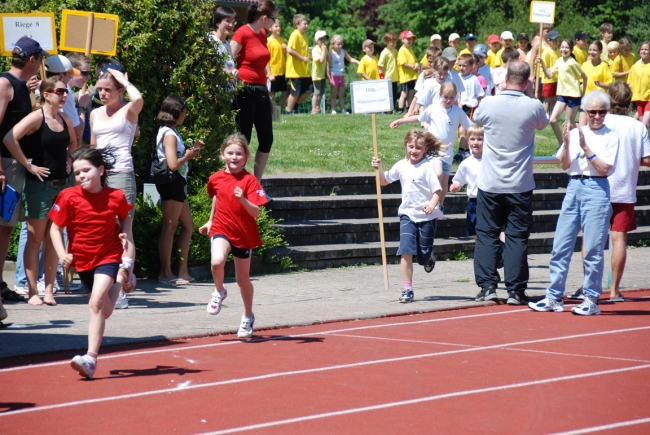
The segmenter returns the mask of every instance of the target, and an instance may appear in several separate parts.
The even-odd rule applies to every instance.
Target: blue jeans
[[[552,256],[549,267],[551,284],[547,291],[547,296],[560,300],[564,295],[569,267],[579,231],[583,232],[583,244],[585,251],[583,288],[587,296],[595,300],[602,294],[602,284],[604,269],[604,249],[608,234],[611,212],[609,182],[605,177],[596,179],[570,179],[558,221],[554,239]]]
[[[27,287],[27,282],[24,264],[24,251],[28,236],[27,226],[27,222],[22,222],[21,232],[20,233],[18,250],[16,262],[15,279],[15,286]],[[39,262],[38,279],[42,278],[44,274],[44,269],[43,244],[41,244],[39,252]],[[62,268],[60,264],[57,267],[57,278],[62,277]],[[67,237],[67,231],[64,229],[64,243],[66,243]]]

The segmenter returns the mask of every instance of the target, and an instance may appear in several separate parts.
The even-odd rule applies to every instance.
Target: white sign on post
[[[380,80],[368,80],[352,82],[350,85],[350,89],[352,108],[352,113],[356,114],[369,113],[378,113],[392,111],[393,109],[392,83],[390,79],[384,79]]]
[[[534,23],[549,24],[554,24],[555,8],[555,2],[541,1],[532,1],[530,9],[530,22]]]
[[[21,37],[26,36],[38,41],[42,48],[52,54],[57,53],[57,47],[55,37],[54,17],[53,13],[33,13],[29,14],[0,14],[2,31],[0,35],[2,42],[2,54],[5,56],[10,56],[15,44]]]

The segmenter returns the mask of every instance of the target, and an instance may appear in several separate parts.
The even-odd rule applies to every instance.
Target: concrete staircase
[[[273,254],[288,255],[298,267],[316,269],[348,265],[381,263],[375,180],[374,173],[344,173],[320,175],[268,176],[263,179],[264,189],[275,199],[271,204],[273,218],[283,220],[277,224],[282,230],[290,247],[275,250]],[[537,188],[534,194],[534,222],[529,244],[529,253],[546,253],[551,251],[555,229],[568,178],[564,172],[559,170],[538,170],[535,174]],[[438,222],[435,243],[435,253],[438,260],[462,253],[469,257],[473,257],[474,243],[471,237],[466,236],[466,211],[467,197],[465,193],[449,194],[445,200],[446,219]],[[388,262],[393,263],[398,261],[396,254],[399,238],[399,222],[397,210],[401,200],[399,181],[381,189]],[[632,244],[639,240],[650,240],[650,170],[642,170],[639,177],[636,212],[638,229],[630,234],[628,243]],[[580,249],[580,238],[576,244],[576,250]],[[266,259],[265,263],[273,264],[273,260]]]

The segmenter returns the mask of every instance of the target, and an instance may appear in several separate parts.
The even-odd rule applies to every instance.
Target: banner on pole
[[[554,22],[555,10],[556,2],[540,1],[532,1],[530,8],[530,23],[553,24]]]
[[[352,107],[352,113],[356,114],[369,113],[380,113],[394,110],[393,109],[392,83],[390,79],[384,79],[380,80],[368,80],[352,82],[350,85],[350,91]]]
[[[85,52],[89,16],[90,12],[69,10],[64,9],[62,13],[61,36],[61,49],[66,51]],[[118,15],[99,13],[94,13],[93,28],[93,34],[91,48],[91,54],[96,54],[108,56],[113,56],[116,54],[119,19]]]
[[[51,54],[57,54],[56,31],[54,13],[50,13],[33,12],[31,13],[14,13],[0,14],[0,42],[3,56],[11,56],[16,42],[23,36],[29,37],[37,41],[43,49]]]

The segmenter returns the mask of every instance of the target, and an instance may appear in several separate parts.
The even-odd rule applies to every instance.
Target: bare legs
[[[412,281],[413,273],[413,254],[402,254],[400,260],[400,269],[403,281]]]
[[[309,93],[305,93],[298,95],[300,96],[295,96],[291,94],[289,95],[286,110],[288,112],[292,112],[297,104],[298,106],[304,102],[311,94],[311,92]]]
[[[50,305],[56,305],[53,294],[53,285],[56,274],[56,270],[58,262],[58,258],[49,235],[51,223],[48,219],[41,219],[27,218],[28,237],[24,253],[24,261],[25,269],[29,290],[29,298],[28,303],[32,305],[41,305],[44,303]],[[45,294],[42,302],[38,294],[37,284],[39,263],[39,250],[40,246],[44,241],[44,270]]]
[[[339,106],[341,111],[345,110],[345,87],[331,87],[330,106],[331,111],[336,111],[336,102],[338,97]]]
[[[258,150],[255,155],[254,170],[254,176],[261,182],[262,177],[269,158],[270,153],[265,153]]]
[[[177,245],[180,251],[180,257],[178,277],[188,281],[192,279],[189,274],[187,267],[189,251],[189,247],[194,226],[188,201],[181,202],[172,200],[167,200],[162,202],[163,224],[158,245],[161,268],[158,279],[168,281],[177,277],[173,275],[171,268],[171,257],[173,245],[173,240],[179,221],[181,225],[181,230],[177,241]]]
[[[244,259],[235,257],[234,260],[236,275],[236,280],[240,289],[245,311],[245,316],[249,318],[253,315],[252,306],[254,291],[253,285],[250,280],[250,268],[251,258]],[[220,238],[215,238],[211,244],[211,262],[213,278],[217,289],[220,293],[224,291],[224,269],[227,257],[231,249],[230,244],[227,240]]]
[[[8,253],[10,242],[11,235],[15,227],[7,226],[0,226],[0,267],[2,267],[0,270],[0,281],[4,281],[2,276],[4,264]]]
[[[611,231],[612,243],[611,259],[612,275],[612,286],[610,289],[610,298],[621,297],[620,288],[620,284],[623,274],[626,262],[626,251],[627,233],[621,232]]]
[[[103,338],[105,326],[105,320],[111,316],[115,303],[120,292],[120,285],[115,282],[112,277],[102,274],[95,274],[94,279],[93,290],[90,297],[89,306],[90,316],[88,338],[88,352],[97,354]]]

